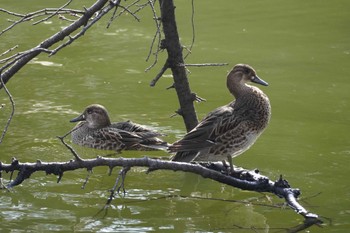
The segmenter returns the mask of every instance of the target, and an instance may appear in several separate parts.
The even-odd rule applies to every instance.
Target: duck
[[[164,135],[145,126],[129,121],[111,123],[111,121],[107,109],[103,106],[99,104],[91,104],[84,109],[83,113],[71,120],[72,123],[78,122],[71,131],[72,142],[81,146],[104,150],[113,150],[117,152],[124,150],[139,150],[143,151],[156,150],[166,150],[168,147],[168,143],[157,137]]]
[[[271,107],[269,99],[265,93],[257,87],[247,83],[255,83],[264,86],[268,86],[268,83],[258,77],[257,73],[250,65],[244,64],[236,64],[227,75],[227,87],[230,93],[234,96],[234,100],[227,105],[221,106],[212,111],[200,121],[198,125],[190,131],[181,139],[169,146],[168,151],[176,154],[170,158],[172,161],[183,162],[208,162],[229,161],[231,169],[233,169],[232,158],[233,158],[243,153],[251,147],[263,132],[268,125],[271,115]]]

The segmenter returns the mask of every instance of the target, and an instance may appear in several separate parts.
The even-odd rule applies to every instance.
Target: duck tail
[[[183,162],[192,162],[197,156],[199,152],[197,151],[181,151],[183,152],[178,152],[173,156],[169,159],[172,161]]]
[[[169,145],[171,144],[167,144],[169,143],[163,141],[163,142],[155,144],[141,144],[143,143],[139,144],[147,150],[157,150],[168,151]]]

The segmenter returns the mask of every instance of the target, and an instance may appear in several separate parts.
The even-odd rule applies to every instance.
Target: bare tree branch
[[[306,219],[318,220],[318,224],[321,221],[317,215],[308,211],[298,203],[297,199],[301,193],[299,189],[291,188],[287,181],[280,177],[277,181],[273,182],[267,176],[260,175],[258,171],[250,171],[243,169],[236,169],[236,173],[229,175],[226,173],[226,169],[221,163],[203,164],[196,164],[168,161],[153,159],[147,157],[141,158],[110,158],[98,157],[95,159],[72,160],[67,162],[45,162],[39,161],[35,163],[21,163],[15,159],[11,164],[0,163],[0,171],[10,172],[13,171],[19,171],[16,178],[6,186],[13,187],[20,184],[31,176],[34,172],[43,171],[47,174],[53,174],[58,175],[60,180],[64,172],[85,168],[91,171],[93,167],[104,166],[111,168],[119,166],[125,168],[122,172],[126,173],[129,168],[137,166],[149,168],[149,172],[161,169],[166,170],[189,172],[200,175],[203,177],[244,190],[273,193],[279,197],[284,198],[290,207]],[[116,188],[123,188],[123,184],[117,179],[116,184],[111,195],[114,195]]]
[[[65,136],[61,137],[58,137],[63,144],[69,149],[77,161],[82,161],[82,159],[80,157],[71,146],[67,144],[64,140],[64,138]],[[74,129],[74,130],[78,130],[76,129],[78,128]],[[68,132],[70,133],[73,131]]]
[[[172,72],[173,76],[175,89],[177,93],[178,98],[180,105],[182,115],[186,128],[186,130],[189,131],[195,127],[198,123],[198,121],[194,107],[192,95],[188,80],[186,71],[185,67],[178,66],[185,63],[184,62],[182,51],[182,47],[180,43],[175,18],[175,8],[174,4],[172,0],[160,0],[161,17],[165,39],[162,42],[161,47],[166,48],[168,55],[167,62]]]
[[[7,58],[0,60],[0,63],[6,63],[5,65],[0,68],[0,72],[10,67],[14,64],[32,53],[37,52],[44,52],[49,54],[53,51],[47,49],[41,48],[35,48],[22,52],[20,52]],[[2,75],[1,77],[3,77]],[[1,85],[0,87],[1,89]]]
[[[49,16],[38,21],[33,23],[33,25],[39,24],[40,23],[46,21],[56,15],[58,15],[61,10],[67,6],[73,1],[71,0],[68,1],[68,2],[61,7],[59,8],[50,15]]]
[[[154,46],[157,39],[157,47],[156,52],[154,52],[155,59],[154,60],[152,64],[145,70],[146,72],[148,71],[156,65],[158,61],[158,53],[164,49],[163,47],[162,49],[161,42],[162,37],[161,34],[161,22],[159,17],[157,16],[156,11],[154,7],[154,1],[150,0],[148,0],[149,3],[151,7],[153,15],[153,19],[155,23],[156,27],[156,31],[153,37],[148,55],[147,56],[146,61],[148,61],[153,51]],[[161,76],[158,78],[159,79]]]
[[[18,48],[18,45],[15,45],[15,46],[7,50],[1,54],[0,53],[0,57],[5,55],[10,52]],[[0,63],[3,63],[1,61],[0,59]]]
[[[211,66],[209,67],[216,66],[226,66],[229,64],[227,63],[203,63],[201,64],[179,64],[179,66],[188,67],[202,67]]]
[[[3,87],[5,91],[8,96],[11,103],[12,109],[11,113],[5,126],[1,136],[0,139],[0,144],[1,144],[5,136],[9,126],[11,122],[15,112],[15,103],[11,94],[7,88],[1,76],[1,71],[0,74],[0,78],[1,84]]]
[[[110,4],[102,8],[94,18],[89,21],[87,20],[92,17],[92,14],[89,14],[89,16],[83,24],[85,25],[80,32],[73,36],[69,36],[69,40],[59,46],[51,52],[50,56],[54,55],[55,54],[60,50],[68,45],[69,45],[74,41],[84,35],[87,30],[98,21],[106,14],[112,9],[115,7],[117,8],[118,7],[121,0],[118,0],[114,2],[110,0]],[[90,9],[86,9],[86,12],[90,11],[88,10]],[[91,13],[94,13],[98,11],[95,11]],[[77,21],[72,24],[72,25],[76,23]]]
[[[155,86],[157,82],[162,76],[169,67],[168,61],[166,61],[159,73],[158,73],[154,79],[150,82],[150,86],[153,87]]]
[[[24,52],[17,58],[11,63],[0,68],[0,72],[2,72],[1,78],[5,84],[10,80],[10,78],[32,59],[44,51],[49,52],[47,49],[56,43],[62,41],[65,37],[69,35],[82,26],[84,26],[80,32],[73,37],[72,37],[65,43],[59,46],[54,50],[50,51],[51,56],[57,52],[57,51],[71,43],[73,39],[74,40],[78,38],[82,35],[100,18],[104,15],[109,11],[115,7],[115,4],[106,0],[98,0],[89,8],[87,8],[83,15],[77,20],[59,32],[42,42],[33,49]],[[89,22],[89,21],[96,12],[99,12],[95,18]],[[23,21],[28,18],[22,18],[22,22]],[[109,2],[106,6],[104,5]],[[119,5],[120,0],[118,2]],[[2,88],[1,84],[0,88]]]
[[[7,10],[2,8],[0,8],[0,12],[3,12],[8,14],[11,15],[18,17],[25,17],[25,15],[13,12]]]
[[[4,29],[0,32],[0,36],[5,33],[7,32],[19,24],[23,23],[24,22],[30,21],[36,18],[39,18],[46,15],[50,15],[43,20],[37,20],[39,21],[33,23],[33,26],[34,25],[38,24],[56,15],[61,14],[77,14],[81,15],[85,13],[84,11],[76,10],[72,9],[54,8],[47,8],[25,14],[20,14],[6,10],[2,8],[0,8],[0,12],[3,12],[16,17],[19,17],[20,19],[13,22],[11,25]]]
[[[124,12],[128,12],[129,13],[139,22],[140,22],[140,18],[135,14],[139,11],[140,8],[142,9],[143,7],[139,7],[136,11],[133,12],[129,9],[133,6],[138,4],[137,3],[141,0],[137,0],[125,7],[119,4],[120,2],[121,1],[116,1],[114,2],[115,6],[116,6],[114,11],[107,25],[107,28],[109,28],[111,24],[117,17],[121,16]],[[116,14],[118,7],[119,7],[123,10],[118,13],[120,14]]]
[[[192,39],[190,47],[187,49],[186,47],[186,49],[188,52],[184,57],[185,60],[192,52],[192,50],[195,40],[195,23],[194,19],[195,11],[194,0],[191,0],[191,5],[192,13],[191,18],[192,34]]]

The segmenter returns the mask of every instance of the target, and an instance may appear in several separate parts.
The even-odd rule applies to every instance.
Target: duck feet
[[[237,172],[236,172],[232,161],[232,157],[229,155],[228,157],[227,155],[227,160],[229,164],[228,166],[225,160],[222,161],[223,165],[223,166],[227,168],[227,175],[235,176]]]

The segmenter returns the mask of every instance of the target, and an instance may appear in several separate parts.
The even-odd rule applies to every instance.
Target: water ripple
[[[55,67],[59,67],[63,66],[63,64],[51,62],[52,61],[41,61],[36,58],[35,58],[28,63],[30,64],[38,64],[44,66]]]
[[[70,105],[55,105],[55,103],[51,101],[42,101],[32,100],[28,100],[30,103],[30,101],[34,102],[31,106],[29,110],[22,112],[22,114],[42,113],[68,114],[72,114],[75,115],[80,114],[80,113],[70,108]]]

